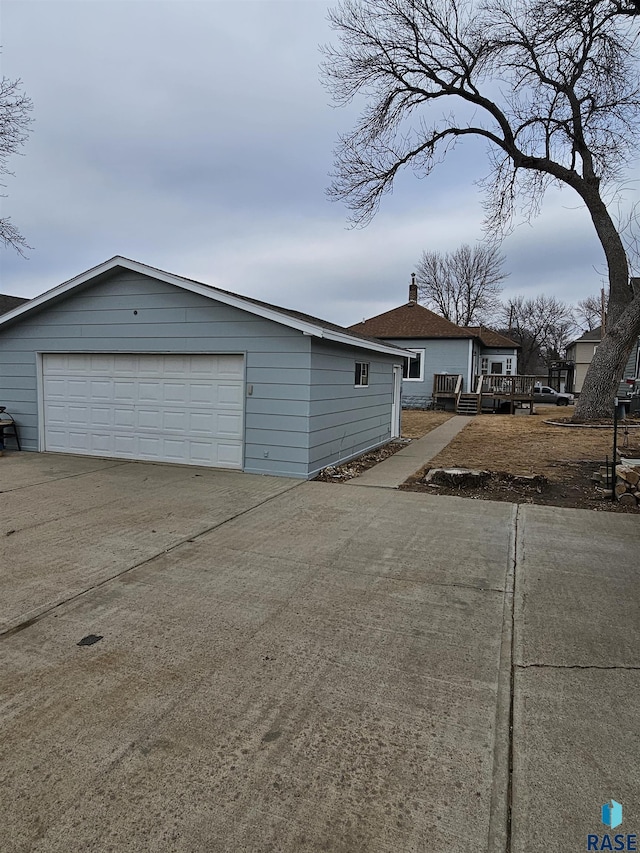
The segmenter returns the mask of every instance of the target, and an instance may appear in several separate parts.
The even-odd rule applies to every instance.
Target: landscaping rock
[[[490,472],[465,469],[461,468],[450,468],[446,469],[430,469],[422,481],[428,484],[458,488],[465,487],[478,487],[484,485],[490,478]]]

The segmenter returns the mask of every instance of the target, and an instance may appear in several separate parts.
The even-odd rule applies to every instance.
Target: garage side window
[[[415,354],[407,359],[405,361],[403,368],[403,379],[410,381],[424,381],[424,362],[425,350],[423,349],[410,350]]]
[[[355,362],[355,387],[365,387],[369,385],[369,363],[363,362]]]

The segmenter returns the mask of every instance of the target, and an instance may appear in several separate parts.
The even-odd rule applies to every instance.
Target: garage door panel
[[[137,395],[137,400],[142,403],[152,402],[157,403],[161,402],[162,390],[158,380],[152,382],[148,381],[142,381],[138,382]]]
[[[44,391],[48,399],[52,399],[57,398],[62,399],[66,399],[67,382],[63,379],[46,379],[44,383]]]
[[[107,455],[113,452],[113,435],[108,433],[91,432],[89,435],[89,448],[93,454],[103,455]]]
[[[132,380],[124,380],[114,379],[113,384],[113,398],[114,402],[125,403],[134,403],[136,398],[136,383]]]
[[[138,375],[147,377],[161,378],[164,374],[165,360],[165,356],[159,355],[158,356],[146,354],[138,357]]]
[[[130,429],[135,426],[135,409],[133,407],[113,407],[113,424],[115,428]]]
[[[241,448],[239,448],[233,444],[226,444],[223,442],[219,442],[217,446],[217,464],[222,467],[240,467],[242,460]]]
[[[199,380],[189,385],[189,401],[191,405],[212,408],[218,405],[218,383],[216,379],[205,384]]]
[[[156,430],[160,432],[163,428],[162,421],[162,414],[160,409],[139,408],[137,411],[137,424],[139,428]]]
[[[77,407],[79,422],[89,427],[89,424],[100,427],[112,427],[114,411],[112,407],[93,406],[89,409],[85,408]]]
[[[163,402],[166,404],[181,404],[183,405],[189,401],[189,385],[183,381],[177,382],[165,381],[162,388],[162,392]]]
[[[66,451],[68,448],[68,430],[62,430],[51,427],[48,432],[48,449],[55,451]]]
[[[243,397],[243,389],[239,388],[236,383],[232,384],[220,383],[218,387],[218,405],[237,408],[242,407]]]
[[[195,411],[189,412],[189,421],[188,432],[192,434],[203,434],[208,435],[216,432],[216,420],[213,412]],[[241,435],[240,431],[237,435]]]
[[[113,382],[106,379],[95,379],[90,382],[89,396],[91,400],[103,400],[111,402],[113,398]],[[72,393],[76,398],[80,396],[79,392],[76,388]],[[77,385],[77,381],[74,380],[74,385]],[[86,400],[86,394],[84,398]]]
[[[67,410],[68,416],[68,422],[71,427],[88,427],[91,421],[93,412],[85,405],[72,405],[74,404],[68,406]]]
[[[189,441],[182,439],[175,439],[165,438],[163,441],[163,456],[167,461],[182,462],[188,457],[189,447]]]
[[[91,372],[112,373],[114,369],[114,356],[107,354],[91,354],[89,357],[89,367]]]
[[[228,414],[218,414],[216,418],[216,432],[222,436],[231,437],[237,436],[241,429],[242,419],[240,415]]]
[[[67,424],[67,408],[65,405],[59,404],[48,403],[45,413],[47,422],[52,427],[57,426],[63,426]]]
[[[191,355],[187,356],[107,354],[46,354],[43,359],[44,391],[45,450],[240,468],[243,460],[244,362],[242,356]],[[235,381],[220,378],[224,375],[238,377]]]
[[[136,450],[136,441],[135,436],[123,434],[115,434],[113,444],[114,455],[130,458],[135,458]]]
[[[189,432],[189,418],[187,413],[183,411],[165,410],[162,413],[162,427],[164,432],[171,431],[178,432],[182,434],[185,434]]]

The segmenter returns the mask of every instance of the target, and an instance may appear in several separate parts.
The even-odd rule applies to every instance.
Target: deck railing
[[[457,374],[434,374],[433,385],[433,396],[449,397],[454,398],[459,396],[461,390],[463,377]]]
[[[532,375],[516,376],[494,375],[481,375],[476,377],[476,387],[479,393],[503,398],[516,397],[531,397],[533,393],[533,387],[540,378]]]

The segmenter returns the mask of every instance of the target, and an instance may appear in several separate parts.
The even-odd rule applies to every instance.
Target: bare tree
[[[553,362],[564,356],[567,346],[577,330],[573,308],[555,297],[541,295],[528,299],[521,296],[509,300],[503,305],[502,312],[505,334],[520,343],[522,348],[519,359],[519,371],[525,374],[539,374]]]
[[[606,304],[603,290],[600,296],[591,295],[582,300],[578,301],[576,308],[577,319],[582,328],[586,331],[591,331],[600,326],[604,325],[603,321],[606,311]]]
[[[9,157],[15,154],[20,154],[19,149],[27,141],[31,120],[29,114],[32,109],[32,102],[21,90],[21,80],[13,80],[3,77],[0,83],[0,176],[13,175],[6,165]],[[24,255],[24,250],[30,248],[21,233],[11,221],[10,217],[1,217],[0,222],[0,237],[5,247],[13,247],[19,254]],[[6,184],[0,183],[3,188]]]
[[[340,139],[330,194],[350,206],[354,222],[365,223],[372,217],[399,170],[410,166],[419,176],[427,176],[455,144],[470,136],[486,139],[492,171],[485,182],[487,226],[494,230],[509,228],[517,201],[532,215],[539,209],[545,189],[551,184],[567,186],[577,193],[588,211],[606,259],[610,294],[606,332],[588,371],[575,417],[582,419],[609,416],[620,377],[640,329],[640,285],[630,278],[626,251],[604,195],[620,180],[635,151],[635,136],[640,105],[635,18],[620,15],[609,0],[571,3],[566,0],[395,0],[343,0],[329,17],[339,34],[340,46],[325,48],[324,77],[339,104],[362,94],[368,99],[354,130]]]
[[[505,259],[496,244],[477,244],[473,247],[464,244],[452,252],[442,253],[434,251],[424,252],[416,267],[419,296],[426,305],[456,324],[466,326],[487,323],[493,320],[500,308],[501,283],[509,276],[503,269]]]

